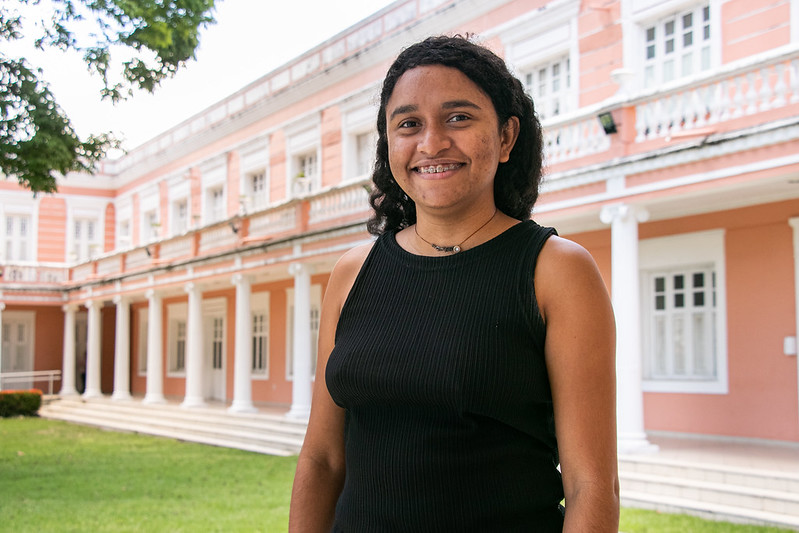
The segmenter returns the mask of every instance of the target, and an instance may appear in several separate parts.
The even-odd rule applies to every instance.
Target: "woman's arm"
[[[618,532],[619,494],[616,443],[615,357],[615,321],[606,288],[591,255],[576,243],[557,237],[550,237],[541,252],[535,274],[536,295],[546,324],[545,356],[552,390],[556,429],[566,502],[566,510],[564,532]]]
[[[341,308],[371,247],[370,243],[356,248],[344,254],[334,268],[325,294],[320,320],[318,357],[309,424],[299,457],[292,491],[289,522],[289,532],[296,533],[329,532],[333,523],[335,506],[343,485],[345,473],[344,430],[344,411],[333,402],[325,383],[325,370],[328,358],[334,346],[335,333]]]

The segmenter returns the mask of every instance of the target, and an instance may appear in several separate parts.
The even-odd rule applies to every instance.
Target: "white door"
[[[206,397],[210,399],[224,401],[225,399],[225,319],[224,315],[208,316],[206,322],[206,341],[205,352],[207,383]]]
[[[0,372],[5,373],[34,371],[33,356],[33,338],[34,316],[33,312],[4,312],[2,316],[2,359],[0,363]],[[34,384],[32,380],[16,381],[2,385],[4,389],[14,389],[21,390],[33,388]]]

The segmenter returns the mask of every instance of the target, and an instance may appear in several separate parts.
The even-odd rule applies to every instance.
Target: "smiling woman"
[[[291,532],[330,531],[569,531],[616,532],[618,525],[618,484],[616,468],[614,326],[608,295],[592,258],[584,249],[529,220],[541,174],[541,131],[532,102],[500,58],[487,49],[461,37],[432,37],[405,50],[390,68],[383,85],[377,123],[378,139],[371,200],[375,212],[368,225],[378,240],[345,253],[331,274],[320,321],[317,377],[310,420],[295,479],[289,524]]]

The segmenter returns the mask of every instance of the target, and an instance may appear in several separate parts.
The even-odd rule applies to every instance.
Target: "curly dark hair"
[[[398,230],[416,223],[416,206],[395,181],[389,166],[386,106],[400,77],[407,71],[420,66],[441,65],[458,69],[486,93],[493,103],[501,127],[513,116],[518,118],[520,125],[518,137],[507,162],[499,164],[494,183],[495,202],[498,209],[509,216],[521,220],[529,219],[537,196],[542,173],[542,157],[543,143],[541,126],[535,112],[533,101],[525,91],[520,81],[511,73],[502,59],[486,48],[473,42],[467,37],[457,36],[433,36],[411,46],[401,52],[389,69],[383,82],[377,119],[378,138],[372,179],[374,186],[369,200],[374,212],[367,223],[367,230],[375,236],[390,230]]]

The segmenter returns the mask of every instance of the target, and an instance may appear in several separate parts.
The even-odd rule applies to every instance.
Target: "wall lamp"
[[[228,223],[233,233],[236,234],[238,233],[240,229],[240,225],[238,221],[230,220]]]
[[[617,127],[611,112],[607,110],[606,112],[600,113],[597,117],[606,135],[617,133]]]

